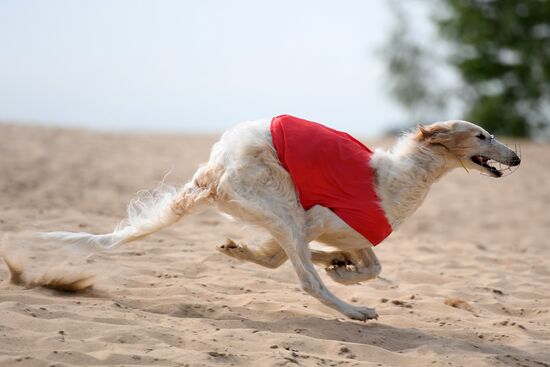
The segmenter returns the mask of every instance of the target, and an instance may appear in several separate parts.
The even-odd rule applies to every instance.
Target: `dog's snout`
[[[521,161],[520,156],[519,158],[516,154],[511,160],[511,161],[510,165],[512,166],[516,166],[520,165]]]

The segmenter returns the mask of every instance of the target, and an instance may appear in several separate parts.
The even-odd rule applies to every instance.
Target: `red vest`
[[[329,208],[345,222],[374,245],[380,243],[393,231],[385,215],[375,190],[375,175],[369,164],[372,151],[356,139],[346,133],[335,130],[319,124],[287,115],[282,115],[272,119],[270,128],[274,145],[281,163],[290,174],[302,205],[305,211],[317,204]]]

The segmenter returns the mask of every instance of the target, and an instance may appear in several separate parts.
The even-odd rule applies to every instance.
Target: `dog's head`
[[[504,174],[501,165],[505,165],[507,168],[520,165],[521,160],[515,151],[509,148],[497,140],[484,129],[470,122],[458,120],[440,122],[425,126],[419,125],[417,136],[419,140],[427,146],[435,149],[439,149],[461,164],[468,168],[476,169],[493,177],[500,177]],[[495,162],[499,164],[499,170],[494,164]]]

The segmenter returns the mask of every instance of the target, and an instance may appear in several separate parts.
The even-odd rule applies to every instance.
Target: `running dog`
[[[504,173],[494,165],[519,166],[520,160],[517,154],[480,127],[470,122],[455,120],[420,126],[402,137],[391,150],[371,150],[349,135],[312,122],[287,115],[282,115],[269,120],[242,123],[224,133],[219,141],[213,146],[209,161],[198,169],[191,180],[180,189],[163,185],[147,195],[134,199],[128,206],[128,217],[112,233],[97,235],[87,233],[59,232],[44,233],[46,237],[90,247],[109,248],[141,238],[170,225],[193,212],[210,205],[235,218],[262,227],[271,235],[269,239],[253,246],[229,240],[217,250],[231,257],[274,269],[290,259],[303,289],[321,302],[352,319],[363,321],[379,317],[374,309],[348,304],[329,291],[319,276],[313,264],[321,264],[333,281],[345,284],[354,284],[374,278],[381,273],[381,266],[372,248],[398,228],[423,202],[432,184],[454,168],[474,169],[496,178]],[[323,251],[310,249],[308,245],[313,240],[337,250]]]

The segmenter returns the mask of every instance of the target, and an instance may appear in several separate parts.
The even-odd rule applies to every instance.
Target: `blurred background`
[[[550,144],[524,140],[547,140],[550,96],[550,0],[194,0],[0,0],[0,255],[20,266],[27,284],[79,285],[98,275],[90,294],[74,295],[8,284],[10,274],[0,258],[0,366],[172,365],[307,366],[381,365],[386,366],[550,366]],[[228,238],[254,247],[265,233],[225,219],[213,210],[202,211],[159,233],[111,251],[87,256],[86,249],[38,241],[35,233],[56,230],[107,233],[126,216],[126,206],[136,192],[156,187],[162,181],[180,188],[206,160],[218,133],[240,121],[271,117],[285,112],[348,131],[376,146],[390,146],[394,139],[374,139],[422,123],[459,118],[479,123],[509,143],[522,143],[522,162],[518,172],[499,180],[457,169],[435,185],[418,211],[375,251],[385,267],[381,278],[351,288],[331,282],[320,267],[330,289],[349,303],[377,307],[382,319],[365,325],[340,319],[339,314],[301,292],[290,261],[274,270],[235,261],[213,250]]]
[[[91,128],[110,131],[219,132],[238,122],[289,113],[320,122],[366,137],[378,136],[416,124],[456,118],[478,122],[497,134],[539,137],[548,136],[550,84],[550,1],[477,0],[345,1],[181,1],[111,1],[3,0],[0,4],[0,122]]]

